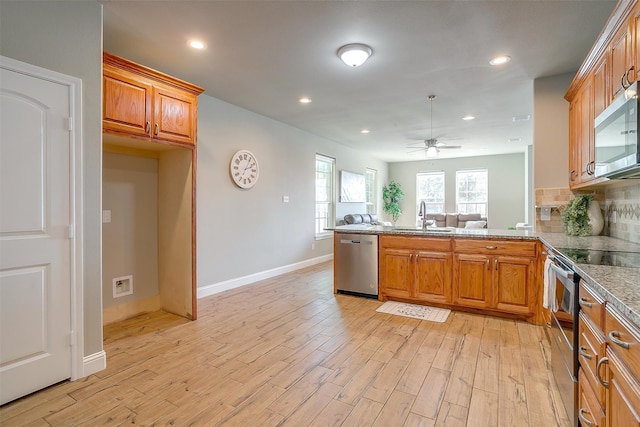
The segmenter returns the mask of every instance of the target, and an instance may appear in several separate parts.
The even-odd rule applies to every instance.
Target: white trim
[[[82,378],[105,369],[106,367],[106,353],[103,349],[102,351],[83,357]]]
[[[70,136],[70,224],[74,232],[70,247],[71,308],[71,332],[72,336],[71,367],[71,381],[83,377],[84,340],[83,259],[83,202],[82,193],[83,189],[82,122],[82,79],[76,78],[0,55],[0,66],[5,69],[66,86],[69,88],[69,116],[72,120],[72,128]]]
[[[307,267],[322,263],[333,259],[333,254],[330,254],[309,259],[296,263],[272,269],[225,281],[203,286],[197,288],[197,298],[200,299],[217,293],[236,288],[287,273]]]

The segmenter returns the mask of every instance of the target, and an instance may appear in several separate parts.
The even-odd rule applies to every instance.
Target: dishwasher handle
[[[360,240],[342,239],[340,241],[341,244],[347,244],[354,245],[358,244],[371,245],[374,243],[371,241],[363,240],[365,241]]]

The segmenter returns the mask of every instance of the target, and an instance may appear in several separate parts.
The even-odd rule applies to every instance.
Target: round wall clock
[[[259,178],[259,168],[258,163],[254,155],[249,150],[239,150],[232,156],[230,164],[230,173],[234,182],[238,187],[246,189],[253,187]]]

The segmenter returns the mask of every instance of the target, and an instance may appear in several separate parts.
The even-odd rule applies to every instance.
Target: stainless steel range
[[[566,411],[572,426],[578,426],[578,420],[576,412],[578,396],[578,370],[579,366],[578,357],[578,317],[579,307],[578,298],[580,277],[574,270],[570,261],[557,251],[550,251],[547,255],[547,264],[549,277],[548,292],[545,299],[549,305],[550,319],[547,330],[549,339],[551,343],[551,367]]]
[[[558,248],[558,250],[576,263],[581,264],[600,265],[633,268],[640,268],[640,253],[636,252],[587,249]]]

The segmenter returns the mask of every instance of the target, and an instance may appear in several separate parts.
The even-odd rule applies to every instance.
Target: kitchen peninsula
[[[566,255],[567,248],[640,253],[640,244],[604,236],[574,237],[558,233],[542,233],[526,230],[439,228],[424,230],[412,227],[391,227],[375,225],[346,225],[333,228],[337,243],[341,233],[378,235],[379,283],[379,301],[388,299],[523,318],[532,323],[544,324],[542,304],[544,252],[549,246]],[[608,304],[626,316],[636,326],[640,327],[640,268],[584,264],[578,260],[573,266],[584,281]],[[336,270],[342,260],[335,256],[334,261]]]

